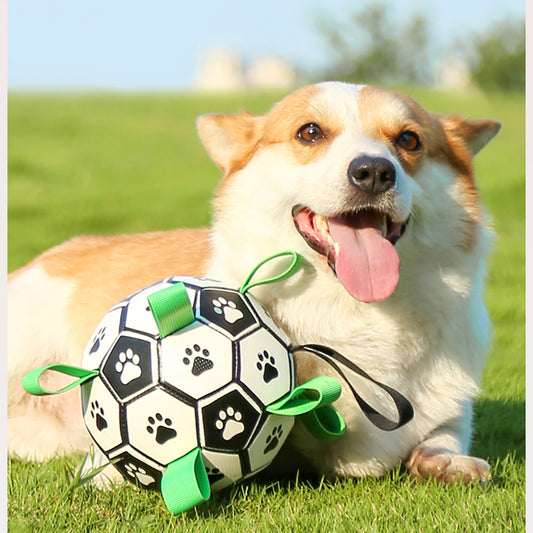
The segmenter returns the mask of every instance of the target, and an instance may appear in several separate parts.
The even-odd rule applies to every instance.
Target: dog
[[[60,453],[87,452],[90,440],[82,420],[78,392],[70,390],[71,397],[29,397],[21,388],[21,377],[32,368],[58,362],[79,365],[84,348],[100,319],[113,304],[143,287],[171,275],[204,275],[237,287],[260,260],[286,248],[303,255],[303,266],[294,277],[271,286],[254,288],[254,294],[295,344],[313,343],[326,345],[345,355],[376,379],[398,390],[409,399],[414,409],[414,420],[396,431],[386,432],[371,425],[346,390],[335,404],[347,423],[344,436],[326,444],[310,438],[303,426],[295,426],[288,446],[317,472],[330,477],[381,475],[403,463],[412,476],[451,482],[491,479],[487,461],[467,455],[472,431],[472,406],[490,344],[491,325],[483,300],[485,266],[493,238],[488,215],[482,207],[473,174],[472,158],[499,132],[501,124],[492,120],[476,120],[432,114],[406,95],[389,89],[338,82],[325,82],[300,88],[280,101],[263,117],[244,112],[233,115],[209,114],[198,117],[197,127],[202,143],[224,175],[213,202],[213,227],[110,237],[80,236],[50,249],[8,277],[8,447],[10,455],[40,461]],[[320,374],[336,375],[333,369],[308,354],[296,354],[297,379],[301,382]],[[369,403],[394,413],[375,387],[346,372],[354,386]],[[57,388],[57,376],[42,377],[43,386]]]

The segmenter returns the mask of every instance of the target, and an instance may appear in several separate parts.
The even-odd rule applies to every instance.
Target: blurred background
[[[200,0],[193,2],[162,0],[152,3],[122,0],[81,2],[69,0],[22,0],[8,3],[8,79],[10,88],[27,89],[225,90],[286,88],[317,79],[331,78],[383,83],[404,83],[457,88],[476,86],[484,88],[524,89],[525,2],[521,0],[450,0],[443,2],[408,0],[354,2],[350,0],[315,1],[301,0],[271,0],[267,3],[224,0]]]
[[[271,0],[267,2],[216,0],[142,2],[138,0],[95,0],[88,2],[65,0],[20,0],[8,2],[8,268],[19,266],[46,248],[76,234],[129,232],[209,224],[209,201],[221,175],[206,156],[195,134],[195,119],[201,113],[249,111],[262,114],[295,86],[328,78],[392,86],[410,94],[430,111],[499,119],[505,126],[495,143],[507,142],[513,151],[524,149],[525,65],[525,5],[523,0],[449,0],[440,3],[423,0],[382,0],[355,2],[348,0]],[[516,153],[498,153],[496,143],[486,157],[515,161],[516,185],[522,198],[525,180],[523,159]],[[501,182],[492,165],[492,178],[480,184],[487,189],[493,184],[495,200],[501,198]],[[507,170],[507,192],[515,183]],[[179,192],[169,202],[168,191]],[[492,212],[504,209],[499,201]]]

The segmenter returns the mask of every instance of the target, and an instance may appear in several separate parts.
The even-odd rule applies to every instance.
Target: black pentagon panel
[[[245,448],[255,430],[260,414],[249,401],[238,390],[233,390],[203,407],[201,411],[206,449],[221,451],[236,452]]]
[[[113,464],[121,473],[125,478],[148,489],[160,489],[160,485],[162,476],[162,472],[156,469],[139,459],[126,452],[124,452],[112,459],[118,461]]]
[[[231,338],[235,339],[243,334],[259,327],[259,324],[243,296],[236,291],[217,288],[208,288],[202,290],[200,294],[198,314],[201,320],[227,334]]]
[[[126,335],[122,335],[118,339],[116,343],[110,352],[106,361],[102,369],[102,374],[112,388],[121,399],[125,398],[139,392],[152,384],[153,379],[152,370],[152,345],[148,340],[144,340],[136,337]]]

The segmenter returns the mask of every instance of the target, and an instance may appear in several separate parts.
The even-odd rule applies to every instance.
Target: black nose
[[[348,175],[350,182],[362,191],[373,194],[383,193],[392,187],[395,183],[396,175],[394,166],[390,161],[384,158],[367,156],[365,155],[352,160],[348,169]]]

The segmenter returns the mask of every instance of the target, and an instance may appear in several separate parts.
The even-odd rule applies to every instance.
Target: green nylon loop
[[[281,281],[293,275],[301,266],[303,259],[301,255],[293,251],[288,250],[280,252],[269,257],[260,262],[250,273],[239,290],[242,295],[251,288],[259,285]],[[258,270],[266,263],[274,259],[286,256],[292,256],[292,262],[283,272],[275,276],[254,282],[251,282],[251,280]]]
[[[303,422],[308,430],[315,438],[325,441],[332,440],[342,435],[345,430],[345,423],[342,417],[334,407],[329,404],[338,399],[341,393],[341,387],[338,381],[334,378],[326,376],[319,376],[299,385],[281,399],[269,405],[266,409],[269,413],[287,416],[301,416]]]
[[[29,371],[22,379],[22,385],[25,391],[31,394],[40,396],[45,395],[53,395],[65,392],[93,378],[99,374],[99,370],[90,370],[63,364],[52,364]],[[68,385],[56,391],[50,391],[42,388],[39,382],[41,375],[45,372],[50,370],[65,374],[69,376],[80,378]]]
[[[200,448],[196,448],[184,456],[174,461],[168,465],[162,477],[161,484],[161,490],[163,498],[168,509],[171,513],[176,514],[180,513],[189,509],[200,503],[209,499],[211,492],[210,486],[206,470],[201,457],[201,452]]]
[[[281,399],[267,406],[266,410],[271,413],[288,416],[296,416],[304,414],[329,404],[338,399],[341,393],[341,387],[338,381],[334,378],[327,376],[318,376],[296,387]]]
[[[195,319],[194,313],[185,286],[181,281],[169,287],[156,292],[148,296],[148,302],[156,323],[161,339],[183,328],[192,323]]]
[[[344,420],[338,411],[330,405],[327,405],[302,415],[301,418],[308,431],[316,438],[323,441],[328,441],[333,440],[341,436],[345,431],[346,426]]]

